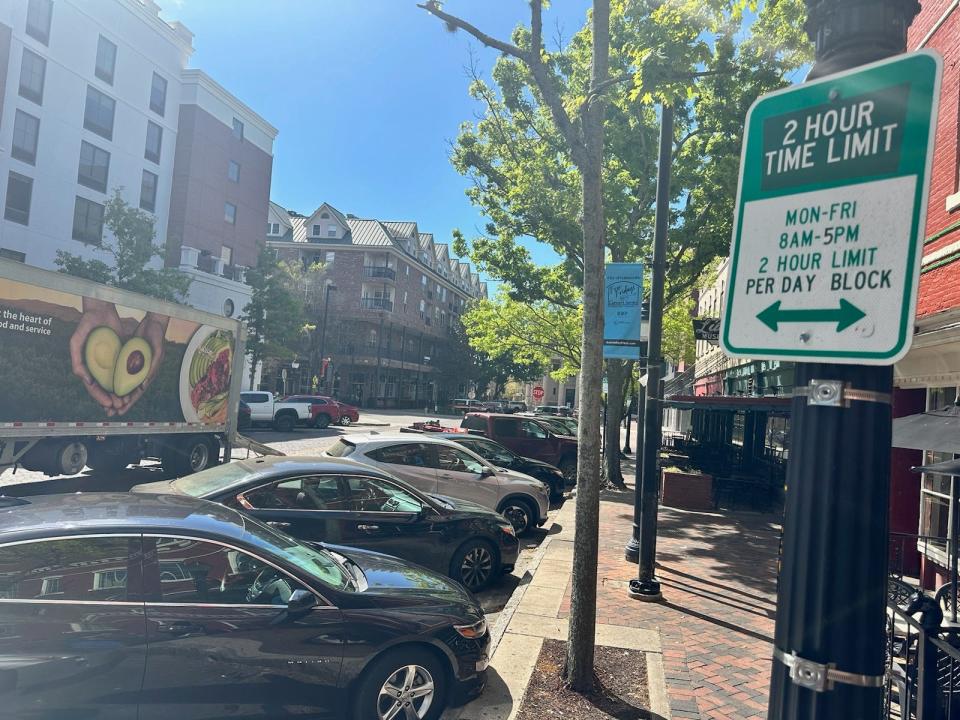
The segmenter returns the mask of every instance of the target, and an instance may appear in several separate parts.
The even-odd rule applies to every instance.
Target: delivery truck
[[[243,368],[244,331],[239,321],[0,258],[0,471],[13,465],[54,475],[76,474],[86,466],[96,471],[116,470],[146,459],[159,460],[168,472],[179,475],[198,471],[231,457],[231,447],[241,439],[235,433]]]

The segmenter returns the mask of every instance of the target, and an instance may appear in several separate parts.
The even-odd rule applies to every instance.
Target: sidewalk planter
[[[676,468],[664,468],[662,472],[661,487],[661,504],[680,509],[703,511],[710,511],[714,510],[713,495],[713,476],[700,473],[684,472]]]

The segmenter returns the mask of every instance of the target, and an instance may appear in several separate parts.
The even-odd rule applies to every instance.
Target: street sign
[[[533,398],[538,401],[542,399],[545,393],[543,387],[539,386],[535,386],[532,391]]]
[[[640,346],[644,328],[642,321],[643,285],[644,276],[643,265],[639,263],[607,263],[605,267],[604,358],[636,360],[640,357]]]
[[[692,318],[694,336],[695,340],[703,340],[714,346],[718,345],[718,340],[720,332],[720,318],[701,317],[703,318]]]
[[[725,311],[722,319],[721,346],[728,355],[759,359],[820,360],[836,363],[890,365],[906,354],[911,345],[942,64],[938,54],[927,51],[899,56],[763,96],[750,109],[746,123]]]

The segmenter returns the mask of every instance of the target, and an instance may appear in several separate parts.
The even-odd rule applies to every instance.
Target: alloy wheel
[[[340,418],[340,422],[342,426],[347,426],[351,425],[352,421],[350,417],[345,415]]]
[[[470,590],[484,586],[490,577],[493,569],[493,557],[489,550],[484,545],[479,545],[470,549],[463,558],[460,569],[461,581]]]
[[[401,667],[389,676],[380,689],[377,701],[378,716],[380,720],[421,720],[426,717],[435,698],[435,686],[433,678],[429,671],[421,665],[412,664]]]
[[[523,503],[513,503],[505,507],[502,513],[505,518],[510,521],[518,535],[527,530],[530,524],[530,514],[528,509]]]

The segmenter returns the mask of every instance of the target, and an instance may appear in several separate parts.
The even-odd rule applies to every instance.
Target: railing
[[[361,300],[361,307],[367,309],[391,311],[393,310],[393,304],[392,300],[384,298],[364,297]]]
[[[364,277],[371,278],[384,278],[395,281],[396,273],[394,269],[388,267],[374,266],[364,266]]]

